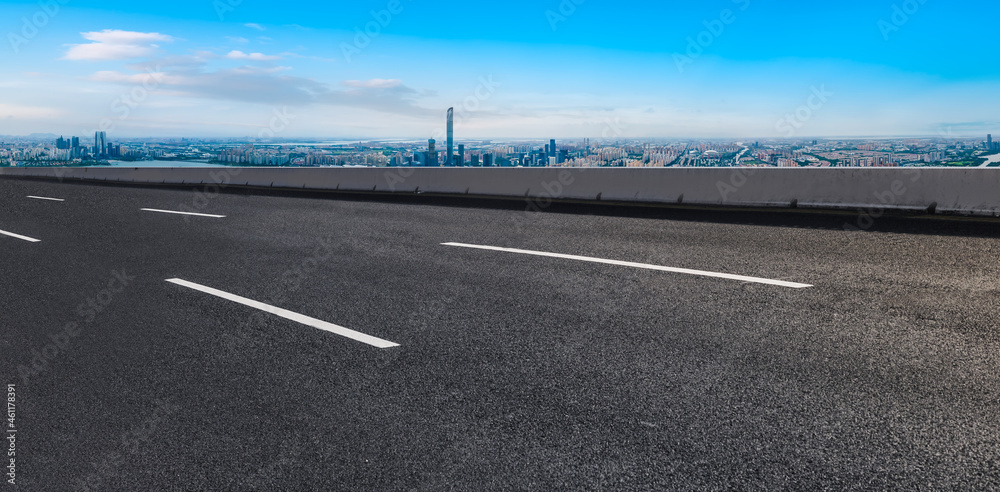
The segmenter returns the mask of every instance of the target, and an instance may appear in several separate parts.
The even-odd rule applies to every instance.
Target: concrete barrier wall
[[[845,208],[883,208],[913,210],[935,209],[940,213],[1000,216],[1000,169],[978,168],[949,169],[935,168],[630,168],[147,168],[92,167],[88,168],[1,168],[0,177],[40,177],[63,180],[91,180],[113,182],[159,184],[217,184],[295,189],[355,191],[393,193],[427,193],[522,198],[531,204],[560,199],[732,206]]]

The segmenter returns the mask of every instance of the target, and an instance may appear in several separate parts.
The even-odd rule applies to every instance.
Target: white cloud
[[[137,65],[130,66],[132,73],[109,71],[95,72],[89,79],[98,82],[132,85],[154,81],[159,95],[174,97],[192,97],[222,101],[236,101],[257,104],[277,104],[303,107],[327,105],[358,108],[391,114],[421,117],[436,113],[418,104],[426,96],[397,79],[378,79],[342,82],[343,90],[320,81],[281,74],[290,68],[282,66],[264,67],[247,66],[217,71],[208,71],[204,62],[177,58],[171,61],[163,60],[155,61],[155,70]]]
[[[241,74],[271,74],[291,70],[291,67],[283,66],[278,66],[265,68],[250,66],[241,66],[243,67],[238,67],[231,70],[232,73]]]
[[[233,43],[242,44],[250,43],[248,39],[243,37],[235,37],[227,36],[226,39]]]
[[[127,74],[115,71],[100,71],[91,75],[89,79],[93,81],[100,82],[136,84],[148,84],[153,83],[157,84],[164,83],[179,83],[184,80],[180,77],[168,75],[163,72],[157,71],[150,71],[143,73],[131,74]]]
[[[157,33],[150,33],[116,30],[105,30],[97,32],[86,32],[80,34],[93,43],[72,45],[63,59],[96,61],[103,60],[124,60],[145,57],[153,55],[158,47],[158,42],[171,42],[175,39],[168,35]]]
[[[140,46],[126,45],[114,45],[98,43],[92,44],[72,46],[63,59],[70,60],[89,60],[93,61],[102,60],[122,60],[139,58],[151,55],[153,52],[153,48]]]
[[[54,118],[63,116],[63,113],[58,110],[49,108],[28,106],[0,103],[0,118],[24,118],[28,119],[43,118]]]
[[[261,31],[265,31],[267,29],[266,28],[259,24],[255,23],[247,23],[243,26],[247,27]]]
[[[171,36],[158,33],[148,33],[107,29],[99,32],[93,32],[81,33],[84,38],[88,40],[102,43],[115,44],[143,44],[157,42],[172,42],[173,38]]]
[[[267,55],[260,53],[247,53],[237,50],[233,50],[224,57],[235,60],[269,61],[281,59],[279,56]]]
[[[351,80],[343,81],[342,84],[347,87],[362,88],[388,89],[397,87],[401,85],[402,81],[398,79],[373,79],[364,81],[356,80]]]

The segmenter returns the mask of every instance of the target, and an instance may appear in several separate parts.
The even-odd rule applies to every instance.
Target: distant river
[[[996,155],[987,156],[987,160],[979,167],[987,167],[991,165],[992,164],[1000,163],[1000,154],[994,154]]]
[[[150,161],[137,161],[133,162],[121,161],[108,161],[114,167],[200,167],[227,167],[217,164],[211,164],[201,161],[165,161],[154,160]]]

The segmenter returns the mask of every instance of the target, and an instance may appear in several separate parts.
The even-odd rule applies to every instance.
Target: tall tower
[[[437,167],[438,163],[438,158],[435,147],[436,143],[435,139],[429,139],[428,144],[428,153],[426,163],[427,166]]]
[[[987,150],[993,150],[992,137],[991,133],[990,135],[989,133],[987,136]]]
[[[447,114],[447,156],[445,161],[445,165],[448,166],[454,165],[453,161],[454,149],[454,109],[453,107],[448,109]]]
[[[464,166],[465,149],[465,145],[463,144],[459,144],[458,147],[458,160],[457,165],[460,166]]]
[[[95,133],[95,156],[99,156],[106,153],[107,145],[107,141],[106,132],[99,131]]]
[[[550,152],[549,156],[556,156],[556,157],[558,161],[558,154],[556,146],[556,142],[555,139],[551,139],[550,142]]]

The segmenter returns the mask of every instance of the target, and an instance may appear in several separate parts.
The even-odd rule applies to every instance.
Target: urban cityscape
[[[984,139],[939,136],[929,137],[866,139],[763,139],[745,140],[597,139],[585,138],[558,140],[464,140],[456,144],[453,107],[447,110],[445,149],[439,148],[437,140],[378,140],[350,142],[325,139],[128,139],[113,143],[105,131],[95,132],[92,143],[87,137],[35,134],[25,137],[0,136],[0,167],[101,166],[185,166],[216,165],[220,166],[355,167],[810,167],[1000,167],[1000,141],[994,142],[991,133]]]

